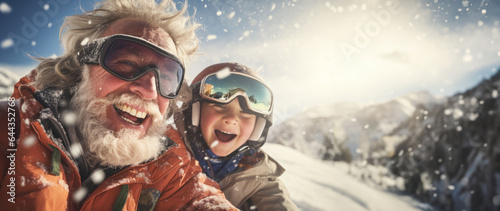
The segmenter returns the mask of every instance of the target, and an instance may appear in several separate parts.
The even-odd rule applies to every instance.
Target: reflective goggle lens
[[[257,79],[244,75],[233,72],[226,77],[221,77],[216,74],[207,76],[201,86],[201,95],[208,99],[215,101],[215,102],[228,103],[237,96],[244,96],[246,99],[250,109],[256,112],[267,114],[271,111],[272,105],[272,92],[267,86]]]
[[[102,64],[105,69],[122,79],[129,81],[136,80],[150,71],[156,71],[157,85],[161,95],[165,97],[171,98],[176,96],[182,80],[184,70],[181,64],[165,52],[162,52],[147,45],[124,39],[114,39],[105,50]]]

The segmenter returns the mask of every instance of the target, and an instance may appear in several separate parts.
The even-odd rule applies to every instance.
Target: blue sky
[[[348,101],[353,102],[381,102],[413,91],[426,90],[435,95],[446,96],[465,90],[496,71],[500,66],[500,2],[489,0],[477,1],[411,0],[307,0],[264,0],[260,1],[230,0],[189,0],[189,10],[204,27],[197,32],[201,42],[199,53],[188,66],[188,78],[192,78],[205,67],[218,62],[236,61],[257,70],[273,89],[276,101],[277,119],[288,116],[314,105]],[[87,11],[92,9],[94,1],[46,0],[35,1],[19,0],[0,0],[0,67],[7,68],[21,76],[37,65],[25,53],[47,57],[61,54],[58,38],[59,29],[66,15],[81,13],[80,7]]]

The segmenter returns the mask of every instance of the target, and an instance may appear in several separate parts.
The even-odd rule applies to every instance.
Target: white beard
[[[167,128],[167,124],[164,117],[160,112],[157,104],[150,101],[146,101],[136,95],[127,93],[111,93],[103,99],[97,99],[88,78],[88,69],[83,71],[83,78],[71,102],[72,109],[76,112],[78,121],[78,127],[83,137],[82,145],[84,150],[84,156],[88,157],[91,163],[97,163],[104,166],[119,167],[131,165],[136,165],[148,160],[155,158],[165,149],[165,139],[164,135]],[[122,129],[116,132],[106,127],[106,109],[109,105],[124,103],[135,105],[142,105],[152,119],[152,123],[142,138],[138,132],[131,129]]]

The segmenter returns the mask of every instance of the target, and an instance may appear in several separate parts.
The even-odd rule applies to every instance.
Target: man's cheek
[[[159,106],[160,111],[163,117],[166,114],[169,107],[170,101],[169,99],[165,99],[167,100],[163,100]]]
[[[110,129],[115,131],[116,133],[117,129],[117,128],[113,127],[117,125],[118,124],[112,124],[112,121],[111,121],[116,114],[115,114],[116,112],[113,107],[114,106],[107,106],[105,114],[105,116],[101,117],[99,117],[103,119],[98,120],[104,122],[107,129]]]

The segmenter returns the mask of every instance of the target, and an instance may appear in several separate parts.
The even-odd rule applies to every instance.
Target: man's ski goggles
[[[254,112],[266,115],[271,113],[273,102],[273,97],[272,92],[266,84],[258,78],[237,72],[230,72],[230,74],[226,76],[220,76],[216,73],[209,74],[201,81],[200,88],[200,96],[205,99],[218,103],[224,104],[229,103],[238,96],[243,96],[246,100],[248,109]]]
[[[120,34],[97,39],[83,47],[83,48],[78,54],[78,59],[81,64],[99,64],[107,71],[113,75],[125,81],[133,81],[139,79],[150,71],[154,72],[156,80],[156,86],[161,96],[171,99],[176,97],[180,89],[184,74],[184,68],[179,59],[160,47],[148,41],[138,37]]]

